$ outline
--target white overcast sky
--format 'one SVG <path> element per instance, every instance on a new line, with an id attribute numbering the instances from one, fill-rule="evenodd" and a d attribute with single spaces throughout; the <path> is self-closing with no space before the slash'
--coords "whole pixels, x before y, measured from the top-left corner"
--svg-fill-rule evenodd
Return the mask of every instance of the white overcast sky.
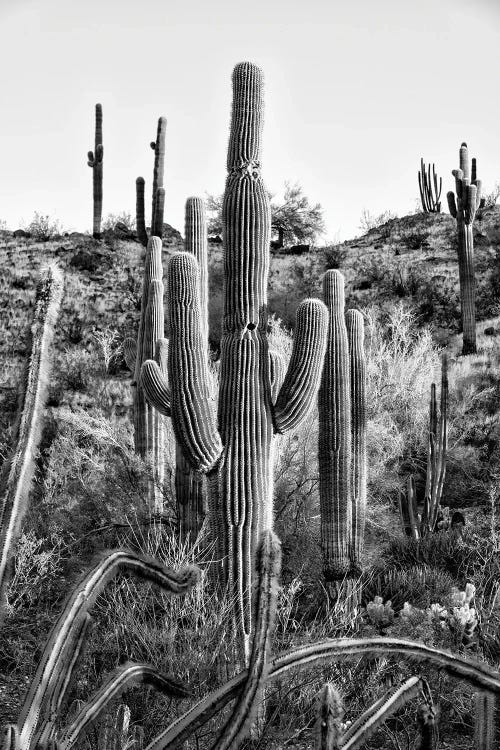
<path id="1" fill-rule="evenodd" d="M 388 209 L 402 216 L 414 210 L 418 196 L 417 173 L 421 158 L 434 163 L 443 179 L 443 197 L 453 186 L 451 170 L 457 167 L 460 142 L 466 140 L 487 192 L 500 180 L 500 0 L 250 0 L 244 3 L 234 0 L 0 0 L 2 93 L 0 193 L 0 219 L 13 229 L 30 220 L 35 210 L 60 220 L 66 229 L 89 230 L 92 224 L 92 174 L 86 163 L 86 152 L 93 147 L 95 102 L 103 104 L 104 154 L 104 213 L 135 212 L 135 177 L 144 175 L 148 208 L 154 156 L 148 144 L 155 137 L 158 116 L 167 116 L 166 193 L 165 220 L 183 232 L 185 197 L 223 192 L 231 94 L 231 71 L 236 63 L 247 59 L 261 66 L 266 80 L 263 173 L 268 189 L 280 196 L 285 181 L 300 183 L 310 200 L 323 205 L 327 228 L 325 239 L 356 237 L 363 208 L 376 215 Z"/>

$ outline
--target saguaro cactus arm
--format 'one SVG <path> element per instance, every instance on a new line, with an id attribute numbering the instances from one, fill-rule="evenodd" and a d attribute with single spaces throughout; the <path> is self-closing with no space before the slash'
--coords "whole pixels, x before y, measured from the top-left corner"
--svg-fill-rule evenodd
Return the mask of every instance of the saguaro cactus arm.
<path id="1" fill-rule="evenodd" d="M 282 432 L 295 428 L 307 415 L 314 405 L 320 383 L 327 341 L 328 325 L 328 312 L 326 306 L 318 299 L 303 300 L 297 311 L 297 322 L 291 359 L 285 378 L 276 401 L 275 410 L 275 421 L 278 432 Z"/>
<path id="2" fill-rule="evenodd" d="M 28 497 L 34 470 L 34 462 L 41 435 L 42 416 L 47 394 L 50 366 L 50 349 L 63 292 L 63 275 L 57 266 L 51 265 L 41 275 L 36 294 L 34 318 L 31 328 L 31 351 L 23 379 L 16 427 L 14 433 L 15 447 L 10 458 L 4 462 L 0 476 L 0 621 L 2 616 L 9 576 L 9 568 L 22 521 L 27 508 Z"/>
<path id="3" fill-rule="evenodd" d="M 34 677 L 20 713 L 18 724 L 20 735 L 21 747 L 29 748 L 41 712 L 43 712 L 61 675 L 61 671 L 66 672 L 70 665 L 69 652 L 74 642 L 75 628 L 79 629 L 82 621 L 101 590 L 120 570 L 129 569 L 139 576 L 152 581 L 173 594 L 185 594 L 199 578 L 199 570 L 193 566 L 185 568 L 178 573 L 174 573 L 154 559 L 139 556 L 126 550 L 117 550 L 99 556 L 97 564 L 84 574 L 69 596 L 61 614 L 51 630 Z"/>
<path id="4" fill-rule="evenodd" d="M 59 740 L 59 750 L 71 750 L 82 736 L 91 723 L 98 721 L 112 701 L 116 700 L 124 691 L 133 684 L 140 683 L 151 686 L 160 691 L 172 697 L 181 699 L 190 696 L 189 690 L 174 678 L 160 673 L 148 664 L 141 664 L 129 662 L 115 669 L 107 678 L 99 690 L 80 709 L 69 726 L 64 730 Z"/>
<path id="5" fill-rule="evenodd" d="M 146 360 L 143 364 L 141 370 L 141 382 L 147 401 L 163 415 L 169 417 L 171 416 L 171 393 L 166 380 L 157 362 L 153 360 Z"/>
<path id="6" fill-rule="evenodd" d="M 148 237 L 146 229 L 145 216 L 145 200 L 144 196 L 145 190 L 145 181 L 143 177 L 137 177 L 136 182 L 136 222 L 137 236 L 142 245 L 146 247 L 148 243 Z"/>
<path id="7" fill-rule="evenodd" d="M 200 296 L 198 263 L 192 253 L 178 253 L 171 257 L 167 278 L 170 329 L 169 368 L 171 383 L 171 415 L 176 438 L 189 462 L 197 471 L 206 472 L 213 468 L 223 450 L 210 402 L 208 389 L 209 375 L 207 355 L 200 316 Z M 158 367 L 148 360 L 143 368 L 144 384 L 153 405 L 162 403 L 161 396 L 165 395 L 164 380 L 160 376 Z"/>

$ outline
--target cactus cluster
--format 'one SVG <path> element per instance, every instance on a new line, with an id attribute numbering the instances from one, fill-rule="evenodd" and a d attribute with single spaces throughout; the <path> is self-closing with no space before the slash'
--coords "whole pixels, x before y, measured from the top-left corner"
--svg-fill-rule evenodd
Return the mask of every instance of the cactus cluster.
<path id="1" fill-rule="evenodd" d="M 350 582 L 359 575 L 362 559 L 366 502 L 366 367 L 363 341 L 364 337 L 363 317 L 359 311 L 351 310 L 344 314 L 344 278 L 340 272 L 333 270 L 326 272 L 323 281 L 323 295 L 329 314 L 328 342 L 318 398 L 319 427 L 318 438 L 319 483 L 321 522 L 321 542 L 324 559 L 324 575 L 330 595 L 337 596 L 340 582 L 346 579 Z"/>
<path id="2" fill-rule="evenodd" d="M 93 169 L 93 234 L 94 238 L 99 239 L 101 235 L 102 205 L 103 195 L 103 145 L 102 122 L 102 105 L 98 102 L 95 106 L 95 144 L 94 151 L 88 151 L 88 166 Z"/>
<path id="3" fill-rule="evenodd" d="M 451 215 L 456 219 L 457 225 L 459 274 L 463 339 L 462 355 L 477 353 L 476 339 L 475 277 L 474 262 L 473 233 L 473 225 L 477 210 L 484 205 L 484 198 L 481 198 L 481 181 L 477 179 L 477 170 L 476 159 L 472 157 L 472 167 L 469 163 L 467 143 L 462 143 L 459 152 L 459 169 L 452 171 L 456 186 L 456 195 L 451 191 L 447 193 L 448 206 Z"/>
<path id="4" fill-rule="evenodd" d="M 431 177 L 431 167 L 430 163 L 426 169 L 423 159 L 421 159 L 421 168 L 418 174 L 419 189 L 422 206 L 424 213 L 440 213 L 441 207 L 440 198 L 442 187 L 442 178 L 439 178 L 439 186 L 434 164 L 432 164 L 432 180 Z"/>
<path id="5" fill-rule="evenodd" d="M 165 197 L 165 191 L 163 186 L 164 176 L 166 130 L 167 121 L 165 117 L 160 117 L 158 121 L 156 141 L 151 141 L 150 145 L 155 154 L 153 176 L 151 224 L 150 236 L 162 238 L 163 233 L 163 224 Z M 137 235 L 140 242 L 146 247 L 148 243 L 148 237 L 145 220 L 145 182 L 143 177 L 137 177 L 136 182 L 136 219 Z"/>
<path id="6" fill-rule="evenodd" d="M 272 477 L 275 434 L 295 427 L 304 417 L 313 405 L 319 383 L 326 339 L 327 316 L 324 306 L 319 300 L 307 300 L 299 306 L 294 347 L 289 367 L 275 401 L 271 399 L 270 357 L 267 336 L 267 283 L 269 263 L 270 214 L 269 200 L 260 172 L 263 99 L 263 78 L 260 69 L 249 63 L 241 63 L 233 71 L 233 104 L 227 163 L 228 173 L 223 205 L 225 288 L 217 421 L 210 400 L 206 329 L 201 303 L 200 264 L 190 252 L 173 255 L 168 268 L 169 369 L 172 419 L 177 441 L 194 470 L 207 474 L 211 529 L 218 546 L 218 557 L 222 560 L 221 579 L 234 603 L 234 625 L 245 661 L 249 659 L 252 628 L 251 606 L 256 548 L 261 532 L 272 527 Z M 145 362 L 142 371 L 145 392 L 154 405 L 164 404 L 168 393 L 166 381 L 155 362 Z"/>
<path id="7" fill-rule="evenodd" d="M 446 468 L 447 440 L 448 376 L 448 361 L 446 351 L 441 357 L 441 383 L 439 417 L 438 414 L 435 383 L 431 383 L 431 390 L 429 416 L 427 469 L 423 511 L 419 515 L 415 482 L 413 475 L 408 478 L 406 495 L 399 493 L 399 509 L 403 527 L 406 534 L 417 541 L 428 534 L 438 530 L 442 512 L 441 504 Z"/>
<path id="8" fill-rule="evenodd" d="M 47 395 L 51 358 L 50 350 L 63 292 L 63 275 L 57 266 L 52 265 L 42 272 L 36 293 L 34 317 L 30 333 L 30 353 L 21 382 L 20 395 L 17 420 L 14 430 L 14 446 L 11 456 L 4 462 L 0 476 L 0 621 L 4 610 L 7 585 L 10 578 L 10 568 L 21 524 L 27 508 L 28 497 L 34 470 L 37 451 L 41 436 L 43 412 Z"/>

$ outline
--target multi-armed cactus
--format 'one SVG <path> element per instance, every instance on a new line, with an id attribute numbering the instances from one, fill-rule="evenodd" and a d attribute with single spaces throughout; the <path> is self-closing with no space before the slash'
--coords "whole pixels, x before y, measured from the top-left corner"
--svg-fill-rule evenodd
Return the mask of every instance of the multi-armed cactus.
<path id="1" fill-rule="evenodd" d="M 166 129 L 167 121 L 165 117 L 160 117 L 158 121 L 156 141 L 152 141 L 150 145 L 155 153 L 152 196 L 151 236 L 162 238 L 163 233 L 163 226 L 165 195 L 165 191 L 163 186 L 164 174 Z M 148 238 L 145 221 L 145 205 L 144 190 L 145 182 L 143 177 L 138 177 L 136 181 L 136 223 L 138 239 L 143 245 L 147 247 Z"/>
<path id="2" fill-rule="evenodd" d="M 48 389 L 48 380 L 51 361 L 50 350 L 63 293 L 63 277 L 61 271 L 55 266 L 50 266 L 42 274 L 37 288 L 34 317 L 31 329 L 31 351 L 21 383 L 20 397 L 17 421 L 14 433 L 14 446 L 11 457 L 4 462 L 0 476 L 0 620 L 3 612 L 11 562 L 22 519 L 26 511 L 29 491 L 33 475 L 36 455 L 41 433 L 43 411 Z"/>
<path id="3" fill-rule="evenodd" d="M 61 750 L 70 750 L 88 726 L 102 715 L 108 706 L 131 682 L 142 681 L 174 696 L 183 697 L 187 696 L 187 690 L 174 679 L 160 674 L 149 665 L 127 663 L 113 672 L 93 698 L 81 708 L 68 727 L 56 738 L 56 722 L 75 667 L 91 619 L 88 613 L 102 588 L 121 570 L 127 570 L 158 585 L 172 594 L 183 595 L 199 580 L 199 569 L 190 565 L 176 574 L 154 559 L 142 557 L 126 550 L 117 550 L 100 555 L 94 566 L 84 573 L 68 597 L 62 612 L 52 628 L 20 713 L 17 723 L 9 728 L 12 750 L 48 750 L 51 746 Z"/>
<path id="4" fill-rule="evenodd" d="M 233 72 L 233 105 L 227 164 L 228 172 L 223 208 L 225 268 L 225 292 L 217 422 L 209 398 L 209 373 L 204 330 L 200 306 L 200 277 L 198 261 L 188 252 L 172 256 L 168 271 L 169 323 L 170 327 L 169 368 L 172 419 L 176 437 L 193 468 L 208 475 L 210 521 L 222 561 L 222 581 L 228 585 L 240 651 L 248 661 L 252 626 L 251 606 L 256 546 L 261 533 L 273 526 L 272 483 L 275 434 L 296 427 L 313 406 L 319 383 L 326 339 L 327 313 L 320 300 L 307 300 L 299 306 L 294 347 L 288 371 L 274 403 L 271 396 L 270 357 L 267 336 L 267 284 L 269 261 L 270 214 L 269 201 L 260 172 L 263 96 L 262 71 L 251 63 L 240 63 Z M 143 364 L 142 379 L 147 396 L 155 406 L 165 404 L 169 398 L 166 381 L 154 362 Z"/>
<path id="5" fill-rule="evenodd" d="M 134 393 L 133 407 L 134 415 L 134 440 L 136 452 L 143 458 L 151 461 L 153 469 L 153 480 L 150 486 L 149 497 L 151 509 L 158 511 L 162 509 L 162 488 L 164 477 L 164 429 L 163 416 L 146 400 L 140 377 L 142 362 L 155 358 L 160 368 L 165 372 L 165 361 L 161 353 L 166 344 L 164 337 L 163 272 L 162 259 L 162 240 L 157 237 L 151 237 L 147 247 L 142 290 L 141 311 L 137 340 L 129 338 L 124 341 L 125 361 L 133 373 L 132 385 Z"/>
<path id="6" fill-rule="evenodd" d="M 333 270 L 326 272 L 323 281 L 324 299 L 329 311 L 329 335 L 318 401 L 319 419 L 318 452 L 321 525 L 321 542 L 324 558 L 324 574 L 330 596 L 338 596 L 340 583 L 345 579 L 349 585 L 359 574 L 363 547 L 366 498 L 366 401 L 365 391 L 366 369 L 363 342 L 364 327 L 362 315 L 357 311 L 350 311 L 344 317 L 344 278 L 340 272 Z"/>
<path id="7" fill-rule="evenodd" d="M 476 341 L 475 277 L 474 264 L 473 233 L 473 225 L 477 210 L 485 203 L 481 196 L 481 181 L 477 179 L 476 158 L 472 158 L 472 169 L 470 169 L 467 144 L 462 142 L 459 154 L 459 169 L 452 171 L 456 185 L 456 195 L 451 191 L 447 193 L 449 212 L 457 220 L 459 274 L 463 338 L 462 355 L 477 353 Z"/>
<path id="8" fill-rule="evenodd" d="M 99 103 L 95 105 L 95 146 L 94 151 L 88 151 L 88 166 L 93 169 L 93 236 L 98 239 L 101 235 L 102 206 L 103 192 L 103 146 L 102 123 L 102 105 Z"/>
<path id="9" fill-rule="evenodd" d="M 431 178 L 431 165 L 429 164 L 426 172 L 426 168 L 423 159 L 421 159 L 421 168 L 418 177 L 420 196 L 424 213 L 440 213 L 441 207 L 440 199 L 442 187 L 442 178 L 439 178 L 439 186 L 434 164 L 432 164 L 432 181 Z"/>
<path id="10" fill-rule="evenodd" d="M 448 359 L 444 351 L 441 362 L 441 385 L 439 417 L 438 415 L 435 383 L 431 383 L 431 390 L 429 416 L 428 449 L 427 469 L 424 502 L 422 514 L 418 513 L 417 499 L 415 483 L 413 476 L 408 477 L 407 494 L 400 493 L 399 500 L 399 506 L 402 523 L 406 534 L 417 541 L 424 536 L 437 530 L 440 519 L 441 504 L 446 468 L 447 438 L 448 377 Z"/>

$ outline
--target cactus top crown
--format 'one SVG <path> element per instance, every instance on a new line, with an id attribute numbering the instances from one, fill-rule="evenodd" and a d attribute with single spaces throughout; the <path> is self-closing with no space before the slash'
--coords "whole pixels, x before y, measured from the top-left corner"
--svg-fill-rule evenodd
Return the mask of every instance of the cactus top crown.
<path id="1" fill-rule="evenodd" d="M 263 74 L 260 68 L 249 62 L 236 64 L 232 76 L 233 91 L 232 120 L 227 161 L 227 172 L 244 168 L 251 170 L 260 168 L 260 164 L 263 117 Z"/>
<path id="2" fill-rule="evenodd" d="M 323 291 L 325 304 L 326 304 L 330 311 L 344 315 L 344 277 L 338 270 L 328 270 L 323 277 Z"/>

